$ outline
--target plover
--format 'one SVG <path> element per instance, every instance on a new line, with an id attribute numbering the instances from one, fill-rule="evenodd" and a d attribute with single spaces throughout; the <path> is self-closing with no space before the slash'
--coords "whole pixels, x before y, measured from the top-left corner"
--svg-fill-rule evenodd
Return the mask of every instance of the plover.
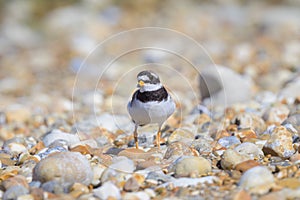
<path id="1" fill-rule="evenodd" d="M 161 83 L 158 75 L 151 71 L 141 71 L 137 76 L 138 85 L 137 83 L 138 90 L 135 91 L 132 97 L 127 106 L 127 109 L 130 115 L 132 120 L 135 124 L 134 135 L 135 145 L 138 149 L 138 143 L 137 130 L 138 126 L 141 126 L 149 124 L 158 124 L 158 129 L 156 141 L 157 147 L 160 148 L 160 142 L 161 128 L 163 124 L 167 119 L 175 110 L 175 104 L 171 97 L 167 91 Z"/>

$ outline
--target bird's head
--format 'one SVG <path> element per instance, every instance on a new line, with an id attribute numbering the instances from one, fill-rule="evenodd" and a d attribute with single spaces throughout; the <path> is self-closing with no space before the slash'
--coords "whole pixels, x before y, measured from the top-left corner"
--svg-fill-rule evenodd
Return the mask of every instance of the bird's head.
<path id="1" fill-rule="evenodd" d="M 159 76 L 155 73 L 152 71 L 142 71 L 137 75 L 137 79 L 138 83 L 137 86 L 140 90 L 141 92 L 148 91 L 154 91 L 160 89 L 162 86 L 160 82 Z"/>

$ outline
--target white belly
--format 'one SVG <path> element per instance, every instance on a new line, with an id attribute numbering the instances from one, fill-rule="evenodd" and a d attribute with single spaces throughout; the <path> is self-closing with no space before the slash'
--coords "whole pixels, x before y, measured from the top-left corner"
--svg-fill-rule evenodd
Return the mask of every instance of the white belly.
<path id="1" fill-rule="evenodd" d="M 139 125 L 152 124 L 157 124 L 162 125 L 167 119 L 175 110 L 175 104 L 171 98 L 170 99 L 170 95 L 166 101 L 159 102 L 155 101 L 144 103 L 138 100 L 135 100 L 132 104 L 128 103 L 127 108 L 130 115 L 132 119 L 135 123 Z"/>

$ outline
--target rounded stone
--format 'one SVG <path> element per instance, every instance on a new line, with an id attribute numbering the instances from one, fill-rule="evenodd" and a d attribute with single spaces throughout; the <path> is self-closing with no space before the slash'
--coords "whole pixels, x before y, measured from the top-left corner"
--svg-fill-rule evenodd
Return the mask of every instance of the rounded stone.
<path id="1" fill-rule="evenodd" d="M 170 166 L 170 171 L 175 173 L 175 176 L 178 177 L 185 177 L 193 175 L 202 175 L 206 174 L 210 172 L 212 167 L 211 168 L 211 164 L 209 161 L 202 157 L 188 156 L 183 156 L 179 158 Z"/>
<path id="2" fill-rule="evenodd" d="M 267 192 L 271 189 L 274 184 L 274 178 L 270 170 L 268 170 L 268 168 L 261 166 L 257 166 L 246 171 L 242 176 L 238 185 L 245 189 L 250 191 L 251 193 L 258 194 L 263 194 Z"/>
<path id="3" fill-rule="evenodd" d="M 3 200 L 6 200 L 17 199 L 19 196 L 24 195 L 29 193 L 29 190 L 25 187 L 21 185 L 17 185 L 10 187 L 8 190 L 7 189 L 3 195 Z"/>
<path id="4" fill-rule="evenodd" d="M 50 181 L 56 181 L 64 185 L 71 185 L 76 182 L 81 183 L 87 185 L 91 183 L 93 179 L 93 172 L 89 163 L 86 157 L 81 154 L 77 152 L 60 152 L 51 155 L 48 157 L 42 160 L 34 167 L 33 172 L 33 180 L 39 181 L 43 183 Z"/>
<path id="5" fill-rule="evenodd" d="M 263 116 L 263 118 L 266 122 L 267 124 L 272 125 L 270 124 L 280 125 L 288 116 L 289 112 L 290 112 L 288 107 L 287 106 L 283 104 L 278 104 L 280 105 L 275 105 L 274 107 L 270 107 L 270 108 L 266 110 Z"/>
<path id="6" fill-rule="evenodd" d="M 249 157 L 249 159 L 262 158 L 264 155 L 263 151 L 256 145 L 252 143 L 248 142 L 245 142 L 241 144 L 236 147 L 235 147 L 234 151 L 235 149 L 238 153 Z"/>
<path id="7" fill-rule="evenodd" d="M 61 140 L 66 141 L 68 145 L 72 145 L 73 144 L 81 142 L 78 136 L 78 135 L 67 133 L 61 131 L 57 129 L 55 129 L 48 133 L 44 136 L 42 140 L 45 146 L 47 147 L 49 146 L 56 141 Z"/>
<path id="8" fill-rule="evenodd" d="M 237 152 L 236 150 L 228 149 L 223 153 L 221 161 L 221 165 L 223 169 L 234 169 L 236 165 L 249 159 L 248 157 Z"/>
<path id="9" fill-rule="evenodd" d="M 231 122 L 234 124 L 235 124 L 241 129 L 249 129 L 249 128 L 255 131 L 256 134 L 258 135 L 262 134 L 265 130 L 266 129 L 266 125 L 263 119 L 257 115 L 256 115 L 252 113 L 242 113 L 238 114 L 233 118 Z"/>
<path id="10" fill-rule="evenodd" d="M 187 130 L 183 129 L 178 129 L 176 130 L 170 135 L 168 139 L 168 143 L 171 144 L 171 143 L 179 141 L 187 144 L 192 142 L 194 139 L 194 134 L 191 132 Z"/>

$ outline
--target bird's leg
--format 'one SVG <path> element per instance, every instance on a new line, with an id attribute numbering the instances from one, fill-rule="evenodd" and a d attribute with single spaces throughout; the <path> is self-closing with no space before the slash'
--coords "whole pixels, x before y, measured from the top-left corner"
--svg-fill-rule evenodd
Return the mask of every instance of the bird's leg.
<path id="1" fill-rule="evenodd" d="M 138 127 L 139 126 L 135 125 L 134 133 L 134 137 L 136 149 L 138 149 L 138 140 L 137 129 Z"/>
<path id="2" fill-rule="evenodd" d="M 158 129 L 156 141 L 158 149 L 160 149 L 160 144 L 161 130 L 161 125 L 159 125 L 159 129 Z"/>

